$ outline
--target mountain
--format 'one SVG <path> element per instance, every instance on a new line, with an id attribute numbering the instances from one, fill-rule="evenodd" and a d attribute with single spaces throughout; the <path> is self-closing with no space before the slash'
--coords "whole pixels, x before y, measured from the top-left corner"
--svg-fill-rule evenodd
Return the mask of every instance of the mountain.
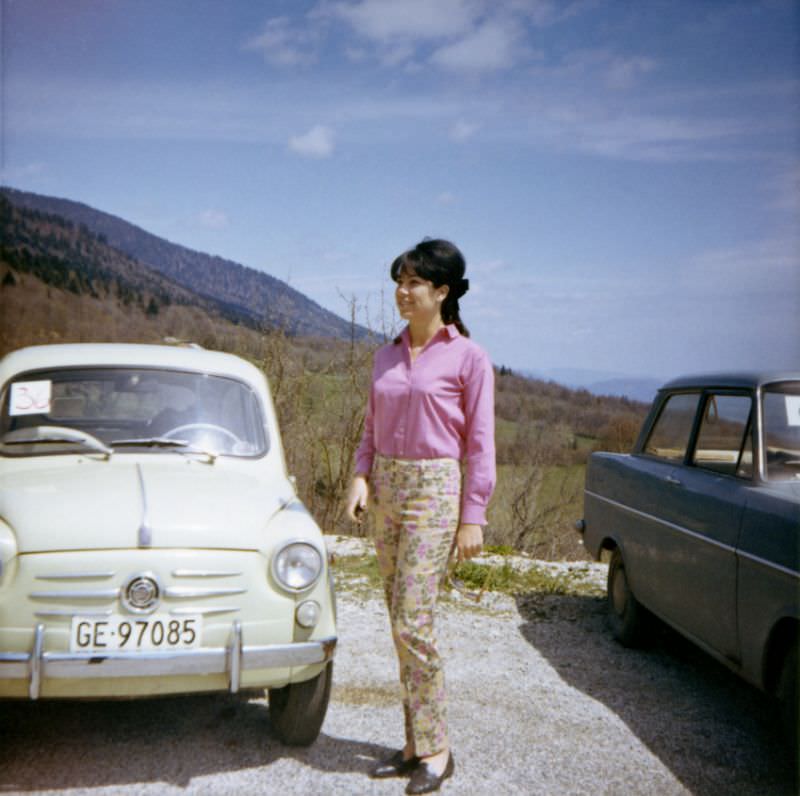
<path id="1" fill-rule="evenodd" d="M 90 232 L 100 241 L 167 278 L 172 285 L 186 288 L 227 315 L 232 315 L 252 326 L 279 327 L 292 334 L 334 338 L 367 337 L 368 331 L 328 311 L 282 281 L 270 275 L 223 258 L 192 250 L 158 237 L 122 219 L 78 202 L 3 187 L 0 192 L 12 205 L 52 216 L 58 216 Z"/>
<path id="2" fill-rule="evenodd" d="M 606 396 L 624 396 L 630 399 L 646 403 L 652 402 L 656 392 L 665 380 L 651 377 L 639 377 L 606 371 L 587 369 L 554 368 L 542 371 L 531 372 L 529 375 L 536 378 L 550 380 L 574 389 L 585 389 L 595 395 Z"/>
<path id="3" fill-rule="evenodd" d="M 664 381 L 650 378 L 620 377 L 589 383 L 585 388 L 596 395 L 615 396 L 624 396 L 628 398 L 650 404 L 654 398 L 658 389 L 663 385 Z"/>

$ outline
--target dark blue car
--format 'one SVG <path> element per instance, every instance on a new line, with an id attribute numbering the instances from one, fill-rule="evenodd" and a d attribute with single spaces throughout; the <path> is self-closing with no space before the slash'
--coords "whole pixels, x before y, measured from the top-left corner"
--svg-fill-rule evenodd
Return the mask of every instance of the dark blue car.
<path id="1" fill-rule="evenodd" d="M 800 372 L 708 375 L 675 379 L 660 389 L 631 454 L 595 453 L 590 458 L 586 478 L 584 519 L 580 524 L 586 549 L 596 558 L 609 554 L 608 595 L 609 616 L 613 634 L 623 645 L 639 643 L 651 612 L 761 689 L 781 698 L 791 727 L 797 727 L 799 630 L 800 626 Z"/>

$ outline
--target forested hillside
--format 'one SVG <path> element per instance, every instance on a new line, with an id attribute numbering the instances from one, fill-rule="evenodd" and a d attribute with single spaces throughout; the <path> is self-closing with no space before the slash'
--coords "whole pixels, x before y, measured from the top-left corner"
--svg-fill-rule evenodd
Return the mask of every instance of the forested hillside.
<path id="1" fill-rule="evenodd" d="M 216 304 L 225 304 L 233 312 L 250 323 L 258 325 L 280 326 L 295 334 L 329 337 L 366 336 L 368 331 L 359 326 L 351 327 L 348 321 L 323 308 L 284 282 L 268 274 L 225 259 L 189 249 L 158 237 L 124 220 L 74 201 L 3 188 L 0 193 L 15 206 L 51 216 L 59 216 L 79 228 L 92 234 L 129 257 Z"/>

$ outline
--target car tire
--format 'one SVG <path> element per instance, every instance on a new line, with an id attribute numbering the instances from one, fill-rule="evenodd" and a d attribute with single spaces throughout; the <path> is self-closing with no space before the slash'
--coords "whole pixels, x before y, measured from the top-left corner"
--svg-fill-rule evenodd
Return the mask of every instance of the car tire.
<path id="1" fill-rule="evenodd" d="M 800 760 L 800 683 L 800 654 L 798 650 L 798 642 L 795 641 L 784 656 L 782 663 L 778 681 L 776 694 L 779 700 L 781 722 L 788 745 L 789 750 L 796 760 Z"/>
<path id="2" fill-rule="evenodd" d="M 281 688 L 268 690 L 270 720 L 279 739 L 286 745 L 299 746 L 307 746 L 313 743 L 319 735 L 327 710 L 331 688 L 333 663 L 331 660 L 318 675 L 306 681 L 290 684 Z"/>
<path id="3" fill-rule="evenodd" d="M 647 612 L 635 597 L 629 586 L 624 559 L 619 549 L 614 549 L 608 568 L 607 593 L 608 619 L 613 637 L 624 646 L 633 647 L 642 645 L 646 639 Z"/>

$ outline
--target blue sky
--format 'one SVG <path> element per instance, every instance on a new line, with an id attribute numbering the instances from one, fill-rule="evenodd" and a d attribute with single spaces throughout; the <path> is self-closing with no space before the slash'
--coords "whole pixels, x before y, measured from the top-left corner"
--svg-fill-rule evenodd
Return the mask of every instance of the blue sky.
<path id="1" fill-rule="evenodd" d="M 798 71 L 799 5 L 791 0 L 668 0 L 323 0 L 274 2 L 174 0 L 3 0 L 3 182 L 13 187 L 78 200 L 131 221 L 164 238 L 267 271 L 343 316 L 352 297 L 373 322 L 393 304 L 387 267 L 395 255 L 425 236 L 451 238 L 466 253 L 471 289 L 462 302 L 462 317 L 496 362 L 531 371 L 578 368 L 663 378 L 700 370 L 800 366 L 800 215 L 800 75 Z"/>

